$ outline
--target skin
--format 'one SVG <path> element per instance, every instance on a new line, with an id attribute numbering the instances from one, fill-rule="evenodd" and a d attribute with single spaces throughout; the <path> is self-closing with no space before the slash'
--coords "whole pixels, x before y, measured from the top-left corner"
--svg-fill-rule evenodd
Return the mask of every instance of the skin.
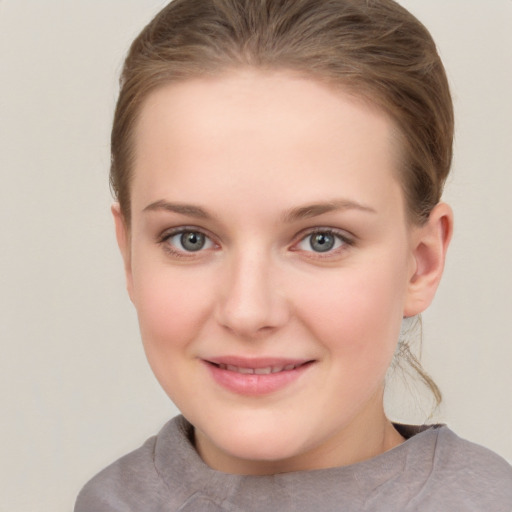
<path id="1" fill-rule="evenodd" d="M 382 112 L 350 95 L 316 81 L 285 72 L 266 73 L 250 69 L 169 85 L 154 92 L 145 101 L 136 130 L 134 175 L 131 192 L 132 218 L 126 223 L 117 204 L 113 208 L 118 242 L 124 259 L 128 292 L 137 311 L 146 355 L 160 384 L 195 428 L 196 447 L 205 462 L 213 468 L 236 474 L 264 474 L 347 465 L 373 457 L 404 442 L 383 412 L 384 377 L 395 350 L 402 318 L 420 313 L 431 302 L 440 279 L 452 227 L 452 213 L 446 204 L 437 205 L 426 224 L 417 227 L 408 221 L 402 188 L 395 172 L 398 149 L 393 138 L 394 125 Z M 251 362 L 260 358 L 309 361 L 303 370 L 286 385 L 270 392 L 238 393 L 218 383 L 208 362 L 230 356 Z M 182 244 L 179 229 L 206 235 L 203 249 L 189 252 Z M 333 249 L 319 253 L 311 244 L 311 229 L 336 239 Z"/>

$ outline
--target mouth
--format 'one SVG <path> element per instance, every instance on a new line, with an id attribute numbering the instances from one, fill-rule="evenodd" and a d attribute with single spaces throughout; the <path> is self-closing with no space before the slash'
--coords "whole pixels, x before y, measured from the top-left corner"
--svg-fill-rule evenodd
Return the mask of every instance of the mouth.
<path id="1" fill-rule="evenodd" d="M 220 363 L 216 363 L 209 361 L 207 361 L 211 364 L 219 368 L 219 369 L 248 375 L 252 374 L 259 375 L 267 375 L 271 374 L 280 373 L 284 371 L 291 371 L 296 369 L 305 364 L 311 363 L 313 361 L 308 361 L 304 363 L 290 364 L 259 367 L 250 367 L 238 366 L 230 364 Z"/>
<path id="2" fill-rule="evenodd" d="M 249 359 L 234 357 L 224 357 L 220 358 L 203 360 L 215 382 L 225 389 L 236 394 L 250 396 L 268 395 L 287 387 L 302 377 L 315 362 L 315 360 L 267 359 Z"/>

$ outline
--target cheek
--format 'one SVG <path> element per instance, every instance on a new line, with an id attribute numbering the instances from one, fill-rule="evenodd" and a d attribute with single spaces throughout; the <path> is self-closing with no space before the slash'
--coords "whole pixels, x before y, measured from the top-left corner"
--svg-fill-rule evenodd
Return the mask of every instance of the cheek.
<path id="1" fill-rule="evenodd" d="M 196 271 L 171 268 L 165 268 L 160 265 L 153 270 L 150 265 L 138 272 L 134 272 L 134 304 L 137 311 L 143 343 L 150 358 L 153 351 L 160 355 L 185 347 L 194 339 L 209 313 L 210 307 L 208 297 L 208 291 L 204 285 L 204 276 Z"/>
<path id="2" fill-rule="evenodd" d="M 194 342 L 201 338 L 201 332 L 209 315 L 211 301 L 208 300 L 208 291 L 204 285 L 204 277 L 201 273 L 168 267 L 160 264 L 153 266 L 145 264 L 143 271 L 134 273 L 134 294 L 133 301 L 137 311 L 142 340 L 147 359 L 155 376 L 164 390 L 182 411 L 198 392 L 190 382 L 190 376 L 194 369 L 195 359 Z"/>
<path id="3" fill-rule="evenodd" d="M 355 364 L 388 361 L 394 352 L 400 329 L 403 311 L 404 288 L 403 283 L 403 271 L 389 264 L 385 270 L 376 266 L 369 266 L 356 272 L 352 269 L 336 271 L 319 286 L 318 281 L 307 288 L 309 293 L 304 293 L 304 287 L 297 288 L 296 293 L 302 295 L 302 299 L 298 301 L 301 310 L 298 314 L 315 334 L 316 338 L 322 342 L 330 352 L 343 356 L 341 360 Z"/>

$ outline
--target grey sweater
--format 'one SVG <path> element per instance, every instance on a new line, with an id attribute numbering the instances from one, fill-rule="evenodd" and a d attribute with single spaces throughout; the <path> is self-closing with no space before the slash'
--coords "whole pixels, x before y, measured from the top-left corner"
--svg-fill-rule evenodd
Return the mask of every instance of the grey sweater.
<path id="1" fill-rule="evenodd" d="M 486 449 L 461 439 L 445 426 L 419 427 L 396 427 L 408 440 L 395 448 L 372 459 L 345 467 L 263 476 L 243 476 L 226 474 L 209 468 L 199 457 L 192 444 L 192 427 L 181 415 L 165 425 L 158 435 L 148 439 L 144 445 L 103 470 L 86 485 L 77 498 L 75 512 L 223 512 L 277 511 L 281 512 L 380 511 L 388 512 L 413 511 L 436 512 L 512 512 L 512 467 L 503 459 Z"/>

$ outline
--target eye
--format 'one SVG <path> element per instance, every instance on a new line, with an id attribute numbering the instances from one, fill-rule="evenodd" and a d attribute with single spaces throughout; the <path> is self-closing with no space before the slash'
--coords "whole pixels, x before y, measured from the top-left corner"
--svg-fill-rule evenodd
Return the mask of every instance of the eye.
<path id="1" fill-rule="evenodd" d="M 197 252 L 203 250 L 212 248 L 214 244 L 212 240 L 199 230 L 184 230 L 176 231 L 165 236 L 163 241 L 170 246 L 173 251 L 180 252 Z"/>
<path id="2" fill-rule="evenodd" d="M 345 245 L 350 245 L 351 242 L 345 237 L 330 230 L 319 230 L 309 234 L 301 240 L 297 246 L 298 249 L 304 251 L 312 251 L 318 253 L 324 253 L 335 250 Z"/>

